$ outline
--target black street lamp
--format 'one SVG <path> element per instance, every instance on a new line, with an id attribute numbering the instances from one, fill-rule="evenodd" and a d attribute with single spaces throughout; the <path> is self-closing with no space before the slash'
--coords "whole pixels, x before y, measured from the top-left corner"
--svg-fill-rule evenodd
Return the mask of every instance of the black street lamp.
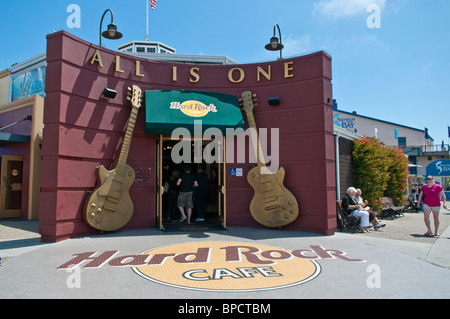
<path id="1" fill-rule="evenodd" d="M 282 59 L 282 50 L 284 47 L 283 43 L 282 45 L 281 32 L 280 28 L 277 23 L 276 25 L 275 23 L 274 28 L 273 37 L 270 39 L 270 43 L 265 46 L 265 50 L 266 49 L 270 51 L 280 51 L 280 59 Z M 278 30 L 279 36 L 279 40 L 276 36 L 276 27 Z"/>
<path id="2" fill-rule="evenodd" d="M 117 31 L 117 27 L 113 22 L 113 14 L 112 10 L 108 9 L 103 13 L 100 24 L 100 36 L 99 34 L 100 42 L 100 46 L 102 46 L 102 36 L 108 39 L 114 40 L 122 38 L 123 36 L 121 32 Z M 103 20 L 107 12 L 111 12 L 111 22 L 108 26 L 108 30 L 102 33 L 102 26 Z"/>

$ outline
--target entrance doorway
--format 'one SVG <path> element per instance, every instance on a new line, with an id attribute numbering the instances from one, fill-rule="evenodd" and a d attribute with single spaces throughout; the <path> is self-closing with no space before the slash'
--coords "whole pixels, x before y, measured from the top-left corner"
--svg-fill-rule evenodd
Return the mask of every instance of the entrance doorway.
<path id="1" fill-rule="evenodd" d="M 0 183 L 1 187 L 0 196 L 0 218 L 17 218 L 21 217 L 22 207 L 22 189 L 23 167 L 23 156 L 15 156 L 3 155 L 0 160 L 1 164 L 1 171 L 0 175 L 1 179 Z"/>
<path id="2" fill-rule="evenodd" d="M 226 166 L 224 162 L 225 156 L 225 137 L 217 143 L 220 147 L 214 150 L 220 152 L 220 154 L 213 154 L 218 160 L 210 164 L 205 162 L 204 159 L 199 164 L 194 161 L 195 149 L 199 150 L 201 144 L 202 155 L 205 148 L 213 141 L 209 140 L 198 140 L 192 139 L 189 147 L 184 146 L 183 150 L 189 150 L 190 160 L 179 163 L 175 163 L 172 157 L 172 151 L 180 141 L 165 137 L 161 135 L 157 142 L 156 207 L 156 216 L 157 226 L 162 230 L 206 230 L 212 228 L 226 228 L 226 187 L 225 172 Z M 207 185 L 202 186 L 208 189 L 204 204 L 205 206 L 205 220 L 199 221 L 199 207 L 201 198 L 197 195 L 198 189 L 194 189 L 194 206 L 189 224 L 185 221 L 180 223 L 179 220 L 181 215 L 177 206 L 178 188 L 173 185 L 184 170 L 185 166 L 189 166 L 193 175 L 197 176 L 201 169 L 207 174 Z M 182 154 L 184 159 L 188 157 L 186 154 Z M 187 216 L 187 211 L 185 207 L 185 213 Z M 197 148 L 193 147 L 197 144 Z"/>

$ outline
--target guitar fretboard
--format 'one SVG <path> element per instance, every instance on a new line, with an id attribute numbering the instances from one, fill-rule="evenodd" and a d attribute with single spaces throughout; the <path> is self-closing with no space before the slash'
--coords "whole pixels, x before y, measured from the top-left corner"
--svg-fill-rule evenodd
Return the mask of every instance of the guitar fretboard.
<path id="1" fill-rule="evenodd" d="M 136 122 L 139 108 L 137 107 L 133 107 L 131 112 L 123 142 L 119 158 L 116 169 L 119 174 L 121 174 L 124 172 L 129 152 L 132 137 Z"/>
<path id="2" fill-rule="evenodd" d="M 263 153 L 262 155 L 262 150 L 258 134 L 256 123 L 252 111 L 246 111 L 247 120 L 249 125 L 252 142 L 253 149 L 256 156 L 257 161 L 257 165 L 260 167 L 265 167 L 266 165 L 265 159 Z"/>

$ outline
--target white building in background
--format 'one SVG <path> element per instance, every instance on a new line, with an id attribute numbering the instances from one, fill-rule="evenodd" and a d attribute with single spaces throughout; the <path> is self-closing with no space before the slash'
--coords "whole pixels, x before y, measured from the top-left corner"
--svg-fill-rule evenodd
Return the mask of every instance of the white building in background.
<path id="1" fill-rule="evenodd" d="M 136 56 L 140 58 L 144 58 L 154 60 L 159 60 L 171 62 L 204 64 L 219 64 L 226 65 L 239 64 L 238 62 L 226 56 L 204 55 L 177 54 L 176 49 L 164 44 L 160 42 L 146 41 L 133 41 L 118 47 L 118 51 L 124 53 Z"/>
<path id="2" fill-rule="evenodd" d="M 433 144 L 434 140 L 431 137 L 425 140 L 425 130 L 411 127 L 400 124 L 373 118 L 357 114 L 356 112 L 350 112 L 334 109 L 333 116 L 334 125 L 349 130 L 354 133 L 362 136 L 371 137 L 375 137 L 386 144 L 387 146 L 404 148 L 407 147 L 421 147 L 431 151 L 433 150 Z"/>
<path id="3" fill-rule="evenodd" d="M 410 172 L 411 175 L 420 176 L 432 175 L 437 183 L 442 185 L 448 197 L 450 198 L 450 146 L 442 143 L 434 144 L 434 140 L 432 137 L 424 138 L 428 133 L 423 129 L 419 129 L 400 124 L 361 115 L 356 112 L 349 112 L 337 109 L 337 103 L 334 103 L 333 110 L 333 122 L 335 126 L 341 129 L 346 130 L 358 136 L 374 137 L 381 141 L 388 146 L 401 148 L 411 163 Z M 416 181 L 409 185 L 410 188 L 416 188 L 421 184 Z M 345 178 L 341 175 L 341 179 Z"/>
<path id="4" fill-rule="evenodd" d="M 118 47 L 118 52 L 131 53 L 148 53 L 169 54 L 176 54 L 176 49 L 164 44 L 160 42 L 146 41 L 133 41 L 122 45 Z"/>

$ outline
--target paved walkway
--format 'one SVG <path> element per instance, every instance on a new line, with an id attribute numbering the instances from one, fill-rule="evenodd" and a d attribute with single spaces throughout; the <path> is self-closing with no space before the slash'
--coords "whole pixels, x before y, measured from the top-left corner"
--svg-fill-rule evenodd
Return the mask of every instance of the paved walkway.
<path id="1" fill-rule="evenodd" d="M 155 229 L 127 230 L 105 235 L 92 236 L 50 244 L 41 243 L 37 233 L 38 221 L 0 220 L 0 255 L 5 259 L 0 269 L 0 298 L 105 298 L 200 299 L 208 298 L 235 299 L 360 298 L 450 298 L 450 212 L 440 214 L 440 237 L 424 237 L 423 213 L 406 213 L 404 217 L 392 220 L 385 220 L 387 227 L 365 234 L 338 233 L 329 237 L 300 232 L 232 227 L 227 230 L 211 231 L 161 232 Z M 290 283 L 276 284 L 266 288 L 255 288 L 252 283 L 264 284 L 291 276 L 290 269 L 294 269 L 293 275 L 303 279 Z M 200 286 L 188 285 L 173 281 L 178 271 L 193 284 L 196 280 Z M 214 264 L 217 252 L 227 253 L 227 262 Z M 145 258 L 145 267 L 129 267 L 131 263 L 143 262 Z M 252 256 L 261 256 L 256 260 L 239 267 L 239 263 L 250 261 Z M 285 271 L 275 267 L 284 263 L 289 266 Z M 68 262 L 78 263 L 77 267 L 67 267 Z M 202 282 L 210 281 L 213 286 L 201 286 Z M 207 257 L 200 254 L 201 249 L 208 252 Z M 256 265 L 263 260 L 267 265 Z M 96 267 L 87 267 L 97 262 Z M 80 259 L 74 261 L 76 254 Z M 226 280 L 231 286 L 225 286 Z M 148 254 L 143 257 L 138 254 Z"/>

